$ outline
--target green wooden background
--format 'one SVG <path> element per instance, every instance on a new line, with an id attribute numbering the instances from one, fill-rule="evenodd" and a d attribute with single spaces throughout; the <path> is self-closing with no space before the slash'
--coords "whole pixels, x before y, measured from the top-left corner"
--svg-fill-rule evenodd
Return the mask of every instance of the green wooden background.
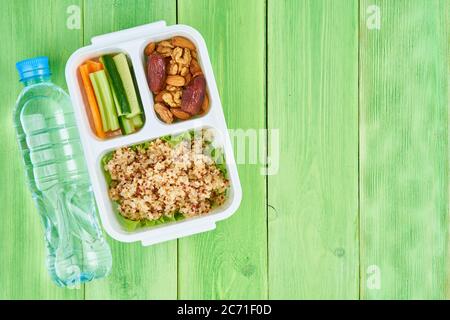
<path id="1" fill-rule="evenodd" d="M 0 119 L 1 212 L 0 235 L 0 299 L 273 299 L 367 299 L 450 298 L 449 209 L 449 154 L 448 141 L 450 0 L 103 0 L 0 0 L 0 44 L 2 51 L 0 62 L 0 107 L 3 115 Z M 16 61 L 37 55 L 48 55 L 51 59 L 54 81 L 65 88 L 64 68 L 67 58 L 78 48 L 89 43 L 92 36 L 162 19 L 169 24 L 184 23 L 196 28 L 205 36 L 229 128 L 271 129 L 268 142 L 279 133 L 279 172 L 275 175 L 263 176 L 257 164 L 238 165 L 244 196 L 240 209 L 229 219 L 219 223 L 214 231 L 145 248 L 138 244 L 124 244 L 108 239 L 113 251 L 113 273 L 106 279 L 87 284 L 78 290 L 60 289 L 51 283 L 45 269 L 42 230 L 25 184 L 11 120 L 15 100 L 21 89 L 14 65 Z M 79 6 L 83 18 L 80 29 L 69 30 L 66 25 L 69 5 Z M 370 29 L 371 5 L 376 5 L 381 11 L 381 29 Z M 265 143 L 269 156 L 278 150 L 270 143 Z"/>

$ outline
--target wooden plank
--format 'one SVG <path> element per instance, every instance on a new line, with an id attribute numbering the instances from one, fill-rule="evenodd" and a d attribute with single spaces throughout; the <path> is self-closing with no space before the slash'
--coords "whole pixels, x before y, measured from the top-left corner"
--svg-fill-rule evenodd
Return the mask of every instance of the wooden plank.
<path id="1" fill-rule="evenodd" d="M 230 219 L 217 223 L 217 230 L 179 240 L 179 278 L 178 285 L 179 299 L 258 299 L 267 297 L 266 211 L 265 188 L 265 177 L 260 174 L 260 165 L 247 163 L 238 166 L 244 196 L 239 210 Z M 202 33 L 207 43 L 228 126 L 234 129 L 254 130 L 258 134 L 257 130 L 265 126 L 265 5 L 263 0 L 239 1 L 180 0 L 178 4 L 178 22 L 191 25 Z"/>
<path id="2" fill-rule="evenodd" d="M 360 138 L 361 156 L 360 160 L 361 228 L 361 287 L 362 299 L 440 299 L 449 297 L 448 286 L 448 162 L 448 35 L 449 26 L 445 21 L 445 16 L 449 9 L 448 1 L 428 0 L 369 1 L 361 0 L 360 12 L 361 53 L 360 58 L 360 100 L 361 124 Z M 366 10 L 369 5 L 376 5 L 381 11 L 381 30 L 368 30 L 366 22 L 368 15 Z"/>
<path id="3" fill-rule="evenodd" d="M 275 299 L 336 299 L 358 299 L 358 82 L 358 1 L 338 0 L 286 0 L 282 1 L 269 1 L 268 14 L 268 123 L 271 130 L 279 130 L 280 165 L 278 174 L 268 177 L 269 226 L 269 297 Z"/>
<path id="4" fill-rule="evenodd" d="M 52 80 L 59 85 L 65 88 L 64 71 L 65 63 L 70 53 L 82 44 L 82 29 L 70 30 L 66 28 L 67 10 L 68 5 L 81 5 L 79 0 L 64 0 L 55 2 L 50 0 L 32 1 L 15 1 L 1 0 L 2 16 L 0 21 L 2 56 L 0 60 L 0 68 L 2 72 L 2 84 L 0 88 L 0 95 L 2 99 L 2 116 L 0 120 L 0 134 L 2 138 L 2 147 L 0 151 L 0 166 L 3 176 L 0 182 L 0 202 L 2 206 L 2 220 L 0 227 L 0 299 L 75 299 L 83 297 L 83 287 L 79 290 L 71 290 L 59 288 L 50 280 L 45 264 L 45 250 L 42 225 L 26 184 L 22 160 L 20 156 L 13 126 L 12 115 L 16 99 L 23 87 L 19 82 L 14 62 L 40 55 L 49 55 L 53 75 Z"/>
<path id="5" fill-rule="evenodd" d="M 109 278 L 86 285 L 86 299 L 174 299 L 177 295 L 177 242 L 173 241 L 148 247 L 142 247 L 140 243 L 125 244 L 109 239 L 113 256 L 113 270 Z M 159 0 L 151 1 L 125 1 L 94 0 L 85 2 L 85 25 L 84 40 L 85 44 L 89 44 L 92 36 L 102 34 L 161 20 L 166 20 L 168 24 L 174 24 L 176 20 L 176 1 Z"/>

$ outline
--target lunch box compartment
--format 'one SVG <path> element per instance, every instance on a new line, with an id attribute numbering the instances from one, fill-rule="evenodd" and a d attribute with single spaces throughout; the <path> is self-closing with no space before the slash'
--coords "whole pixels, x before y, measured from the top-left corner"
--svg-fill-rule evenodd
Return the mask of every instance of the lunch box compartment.
<path id="1" fill-rule="evenodd" d="M 100 216 L 103 226 L 110 236 L 118 241 L 127 242 L 141 241 L 142 245 L 148 245 L 214 229 L 217 221 L 225 219 L 234 213 L 239 206 L 242 196 L 242 192 L 231 143 L 205 42 L 199 33 L 191 27 L 182 25 L 166 26 L 164 20 L 146 25 L 91 38 L 91 45 L 78 49 L 69 59 L 66 65 L 66 78 L 87 163 L 90 177 Z M 103 155 L 118 148 L 150 141 L 162 136 L 180 133 L 206 127 L 215 130 L 215 136 L 224 153 L 226 162 L 228 179 L 230 183 L 227 202 L 205 215 L 146 228 L 140 228 L 134 231 L 126 231 L 120 223 L 112 206 L 100 161 Z M 174 36 L 182 36 L 188 38 L 196 45 L 199 62 L 206 80 L 207 90 L 210 102 L 209 111 L 200 117 L 195 118 L 170 124 L 163 123 L 155 113 L 153 96 L 148 86 L 145 69 L 146 63 L 144 52 L 145 46 L 150 42 L 168 39 Z M 82 90 L 82 83 L 77 68 L 85 61 L 105 54 L 122 52 L 127 55 L 134 71 L 143 107 L 145 122 L 142 128 L 138 131 L 128 135 L 119 135 L 110 139 L 99 139 L 92 130 L 85 107 L 87 106 Z"/>
<path id="2" fill-rule="evenodd" d="M 194 44 L 197 49 L 198 56 L 197 59 L 199 65 L 202 70 L 205 70 L 202 59 L 202 56 L 199 49 L 199 43 L 189 33 L 185 32 L 177 32 L 179 33 L 169 36 L 170 37 L 158 36 L 149 38 L 147 41 L 143 42 L 142 47 L 140 48 L 143 72 L 146 77 L 146 81 L 148 81 L 147 68 L 147 58 L 144 53 L 146 47 L 149 43 L 154 42 L 158 42 L 162 41 L 167 40 L 174 36 L 181 36 L 186 38 L 190 40 Z M 214 99 L 215 97 L 211 96 L 209 88 L 209 83 L 208 78 L 205 71 L 204 73 L 206 80 L 206 93 L 208 97 L 209 101 L 209 110 L 203 114 L 194 116 L 187 120 L 177 121 L 173 123 L 168 124 L 161 120 L 156 113 L 152 106 L 151 110 L 154 116 L 162 125 L 167 126 L 172 126 L 177 123 L 182 122 L 186 122 L 191 121 L 202 118 L 207 115 L 210 111 L 212 107 L 215 102 Z M 147 90 L 152 98 L 154 104 L 154 99 L 153 94 L 147 85 Z"/>
<path id="3" fill-rule="evenodd" d="M 118 233 L 130 234 L 135 233 L 144 232 L 149 229 L 153 230 L 159 228 L 163 228 L 168 225 L 182 224 L 188 220 L 199 219 L 209 216 L 213 216 L 227 209 L 230 205 L 234 196 L 234 186 L 230 181 L 230 185 L 227 191 L 227 198 L 225 203 L 213 209 L 209 213 L 204 215 L 171 222 L 165 222 L 158 225 L 147 227 L 139 227 L 138 229 L 131 231 L 126 230 L 120 222 L 118 218 L 119 213 L 115 207 L 114 209 L 114 202 L 109 198 L 109 203 L 105 204 L 108 210 L 110 220 L 115 220 L 113 226 Z M 212 131 L 214 137 L 212 145 L 217 148 L 224 149 L 223 138 L 218 130 L 212 127 L 200 127 L 188 130 L 198 130 L 207 129 Z M 103 182 L 101 186 L 102 192 L 108 194 L 108 184 L 102 166 L 102 160 L 104 156 L 117 149 L 109 149 L 111 150 L 106 150 L 98 156 L 97 162 L 99 166 L 99 170 L 103 172 Z M 226 178 L 229 178 L 230 167 L 227 162 L 228 157 L 230 156 L 224 153 L 225 159 L 225 163 L 227 170 Z M 161 137 L 148 140 L 123 146 L 121 147 L 129 147 L 146 142 L 152 141 Z M 174 136 L 188 132 L 188 131 L 173 133 Z"/>
<path id="4" fill-rule="evenodd" d="M 80 72 L 77 72 L 78 88 L 83 98 L 83 102 L 85 114 L 85 116 L 90 126 L 91 132 L 93 137 L 99 140 L 104 140 L 113 139 L 117 137 L 122 135 L 120 132 L 109 136 L 103 139 L 99 138 L 95 133 L 93 121 L 91 113 L 89 109 L 89 105 Z M 130 65 L 130 71 L 132 75 L 136 78 L 136 84 L 138 81 L 135 72 L 135 67 L 127 51 L 121 48 L 113 47 L 103 49 L 97 54 L 94 52 L 86 55 L 84 61 L 82 61 L 78 67 L 79 68 L 82 64 L 88 60 L 92 60 L 97 61 L 102 56 L 108 54 L 117 54 L 121 53 L 125 54 Z M 145 112 L 141 115 L 145 126 L 146 116 L 145 118 Z M 139 86 L 136 90 L 136 94 L 141 97 Z M 143 128 L 141 126 L 137 131 L 128 135 L 134 134 Z"/>

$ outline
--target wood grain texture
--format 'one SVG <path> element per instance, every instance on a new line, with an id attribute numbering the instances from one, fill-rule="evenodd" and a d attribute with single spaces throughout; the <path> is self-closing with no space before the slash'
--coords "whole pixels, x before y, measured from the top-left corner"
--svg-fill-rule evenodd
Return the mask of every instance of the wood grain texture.
<path id="1" fill-rule="evenodd" d="M 0 202 L 2 206 L 2 220 L 0 224 L 0 299 L 74 299 L 83 297 L 83 287 L 79 290 L 69 290 L 56 287 L 51 281 L 44 262 L 46 257 L 42 225 L 26 184 L 22 160 L 20 156 L 13 126 L 12 114 L 16 99 L 23 87 L 18 80 L 18 75 L 15 69 L 15 63 L 20 60 L 40 55 L 49 55 L 54 82 L 65 88 L 64 72 L 65 62 L 69 55 L 82 44 L 82 34 L 80 30 L 67 30 L 66 25 L 66 10 L 69 5 L 80 5 L 80 1 L 72 0 L 68 1 L 64 0 L 56 2 L 50 0 L 30 1 L 21 0 L 17 1 L 0 0 L 0 23 L 2 56 L 0 60 L 1 80 L 0 93 L 1 101 L 0 133 L 2 144 L 0 151 L 0 168 L 2 175 L 0 182 Z M 43 20 L 43 7 L 46 13 Z"/>
<path id="2" fill-rule="evenodd" d="M 0 130 L 3 146 L 0 151 L 2 221 L 0 225 L 0 299 L 250 299 L 316 299 L 320 298 L 367 299 L 450 298 L 449 209 L 449 148 L 450 0 L 74 0 L 0 0 L 0 37 L 2 48 L 0 88 L 1 104 Z M 177 22 L 190 25 L 199 30 L 206 40 L 229 128 L 279 130 L 279 173 L 268 177 L 260 175 L 261 165 L 249 163 L 238 166 L 243 192 L 241 208 L 229 219 L 218 223 L 215 231 L 149 247 L 108 240 L 113 250 L 113 271 L 109 278 L 87 284 L 79 290 L 61 289 L 52 284 L 46 270 L 42 227 L 26 186 L 12 122 L 13 106 L 21 88 L 14 65 L 16 61 L 39 55 L 50 56 L 54 82 L 65 89 L 64 71 L 66 60 L 73 51 L 89 43 L 92 36 L 156 21 L 165 19 L 169 25 Z M 80 29 L 70 30 L 66 27 L 68 5 L 79 5 L 84 17 Z M 381 11 L 381 30 L 369 30 L 366 26 L 368 5 L 377 5 Z M 268 146 L 264 140 L 262 145 L 272 157 L 278 151 L 270 141 Z"/>
<path id="3" fill-rule="evenodd" d="M 260 167 L 256 164 L 240 164 L 238 168 L 244 196 L 240 208 L 231 218 L 217 223 L 217 230 L 179 240 L 179 279 L 178 283 L 179 299 L 259 299 L 267 297 L 267 263 L 265 177 L 260 174 Z M 265 127 L 265 4 L 263 0 L 240 1 L 178 0 L 178 23 L 188 24 L 199 30 L 206 41 L 220 94 L 228 127 L 235 129 L 252 129 L 258 134 L 257 130 Z M 262 150 L 266 143 L 262 140 Z"/>
<path id="4" fill-rule="evenodd" d="M 86 299 L 175 299 L 177 295 L 177 244 L 176 240 L 148 247 L 142 247 L 141 243 L 126 244 L 115 241 L 109 238 L 109 243 L 112 249 L 113 259 L 113 270 L 111 275 L 106 279 L 86 284 Z M 169 24 L 174 24 L 176 20 L 176 2 L 164 0 L 146 1 L 141 0 L 131 1 L 118 0 L 114 1 L 85 1 L 84 41 L 85 45 L 89 44 L 92 36 L 120 30 L 164 19 Z"/>
<path id="5" fill-rule="evenodd" d="M 269 297 L 273 299 L 338 299 L 357 299 L 359 290 L 358 269 L 358 75 L 358 10 L 357 1 L 337 0 L 288 0 L 284 1 L 269 1 L 268 14 L 268 121 L 270 130 L 279 130 L 280 140 L 280 163 L 278 175 L 268 176 L 268 202 L 271 207 L 269 217 Z"/>
<path id="6" fill-rule="evenodd" d="M 360 161 L 361 227 L 361 287 L 362 299 L 440 299 L 449 297 L 448 280 L 449 265 L 448 260 L 448 95 L 448 25 L 445 20 L 445 14 L 449 11 L 448 1 L 430 0 L 365 1 L 361 2 L 360 13 L 361 52 L 360 57 L 360 103 L 361 121 L 360 139 L 361 157 Z M 369 30 L 366 26 L 366 10 L 368 5 L 378 5 L 381 10 L 381 30 Z M 378 273 L 380 277 L 380 287 L 373 282 Z"/>

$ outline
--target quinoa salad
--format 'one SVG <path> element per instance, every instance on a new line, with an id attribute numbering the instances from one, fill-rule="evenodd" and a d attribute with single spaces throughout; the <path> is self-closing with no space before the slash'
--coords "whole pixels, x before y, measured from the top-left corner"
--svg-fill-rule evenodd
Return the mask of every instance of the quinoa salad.
<path id="1" fill-rule="evenodd" d="M 130 229 L 134 229 L 140 226 L 150 226 L 158 224 L 206 214 L 226 201 L 229 186 L 223 153 L 220 149 L 213 147 L 213 135 L 211 130 L 203 129 L 188 132 L 175 136 L 167 136 L 129 147 L 122 147 L 111 152 L 103 157 L 102 163 L 108 185 L 110 199 L 115 203 L 122 222 Z"/>

